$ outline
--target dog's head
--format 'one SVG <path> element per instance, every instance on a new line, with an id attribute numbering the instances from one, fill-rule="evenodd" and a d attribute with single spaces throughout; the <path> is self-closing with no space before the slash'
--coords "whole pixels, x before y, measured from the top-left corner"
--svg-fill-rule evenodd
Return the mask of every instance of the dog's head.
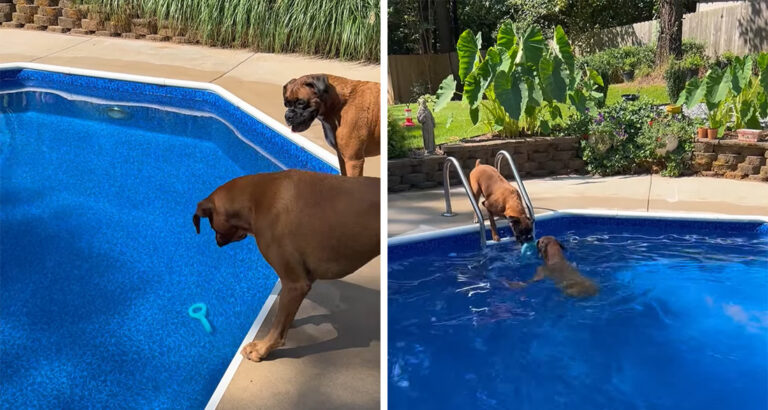
<path id="1" fill-rule="evenodd" d="M 531 219 L 524 213 L 521 215 L 518 213 L 505 215 L 515 236 L 516 241 L 521 244 L 529 242 L 533 240 L 533 225 Z"/>
<path id="2" fill-rule="evenodd" d="M 202 201 L 197 205 L 197 209 L 193 217 L 193 221 L 197 233 L 200 234 L 200 218 L 208 218 L 212 229 L 216 232 L 216 241 L 219 247 L 245 239 L 249 231 L 249 225 L 246 219 L 237 210 L 229 209 L 225 206 L 217 206 L 210 197 Z"/>
<path id="3" fill-rule="evenodd" d="M 557 239 L 552 236 L 544 236 L 537 241 L 537 247 L 540 257 L 546 261 L 547 261 L 548 251 L 551 247 L 555 247 L 555 249 L 559 249 L 561 252 L 565 250 L 565 248 Z"/>
<path id="4" fill-rule="evenodd" d="M 292 131 L 297 132 L 302 132 L 309 128 L 314 119 L 323 112 L 324 107 L 329 91 L 328 77 L 319 73 L 314 75 L 307 75 L 291 80 L 283 86 L 283 92 L 284 104 L 286 108 L 285 117 L 286 123 L 291 126 Z"/>

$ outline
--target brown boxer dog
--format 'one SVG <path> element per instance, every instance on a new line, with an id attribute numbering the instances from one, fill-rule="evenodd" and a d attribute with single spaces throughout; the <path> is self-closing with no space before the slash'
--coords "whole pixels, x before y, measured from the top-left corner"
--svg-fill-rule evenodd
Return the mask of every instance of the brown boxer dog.
<path id="1" fill-rule="evenodd" d="M 326 141 L 337 153 L 341 174 L 348 176 L 362 176 L 365 157 L 375 156 L 380 154 L 380 88 L 378 82 L 358 81 L 326 74 L 312 74 L 293 79 L 284 85 L 283 90 L 284 104 L 286 108 L 285 119 L 294 132 L 302 132 L 308 129 L 316 117 L 321 123 Z"/>
<path id="2" fill-rule="evenodd" d="M 507 281 L 508 286 L 515 288 L 521 288 L 533 282 L 548 278 L 554 281 L 556 285 L 566 295 L 579 298 L 590 297 L 596 295 L 600 288 L 591 280 L 583 275 L 566 260 L 563 254 L 564 246 L 552 236 L 544 236 L 537 241 L 537 247 L 540 255 L 545 263 L 537 269 L 536 273 L 532 279 L 527 282 L 515 282 Z"/>
<path id="3" fill-rule="evenodd" d="M 245 176 L 226 182 L 198 204 L 192 220 L 199 235 L 201 218 L 208 218 L 220 247 L 253 235 L 261 253 L 278 275 L 282 286 L 275 320 L 267 336 L 245 346 L 242 352 L 249 360 L 260 361 L 273 350 L 283 345 L 289 328 L 301 303 L 310 290 L 314 281 L 320 279 L 338 279 L 354 272 L 380 253 L 379 179 L 370 177 L 350 178 L 334 175 L 294 170 Z"/>
<path id="4" fill-rule="evenodd" d="M 526 213 L 524 204 L 519 193 L 494 167 L 482 164 L 478 158 L 474 169 L 470 172 L 469 179 L 470 186 L 475 200 L 479 202 L 480 194 L 484 197 L 483 205 L 488 212 L 493 241 L 500 241 L 494 220 L 495 216 L 503 216 L 507 218 L 518 242 L 522 244 L 533 240 L 533 223 Z"/>

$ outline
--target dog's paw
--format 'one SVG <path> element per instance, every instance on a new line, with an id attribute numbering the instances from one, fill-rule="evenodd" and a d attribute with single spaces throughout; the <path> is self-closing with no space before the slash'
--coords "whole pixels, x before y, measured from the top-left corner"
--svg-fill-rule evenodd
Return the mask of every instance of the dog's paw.
<path id="1" fill-rule="evenodd" d="M 259 362 L 267 356 L 272 349 L 270 348 L 268 344 L 261 341 L 255 341 L 248 344 L 242 349 L 241 354 L 250 360 L 255 362 Z"/>
<path id="2" fill-rule="evenodd" d="M 496 242 L 500 242 L 500 236 L 497 234 L 492 234 L 492 240 Z"/>

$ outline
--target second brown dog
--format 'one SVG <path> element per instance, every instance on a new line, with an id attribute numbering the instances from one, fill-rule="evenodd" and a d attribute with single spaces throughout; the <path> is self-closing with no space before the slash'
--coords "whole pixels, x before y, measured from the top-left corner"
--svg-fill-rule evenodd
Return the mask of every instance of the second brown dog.
<path id="1" fill-rule="evenodd" d="M 380 88 L 378 83 L 366 81 L 351 80 L 343 77 L 324 74 L 312 74 L 293 79 L 284 85 L 283 90 L 284 104 L 286 108 L 285 119 L 295 133 L 307 130 L 316 117 L 321 123 L 326 141 L 337 153 L 341 174 L 347 176 L 362 176 L 365 157 L 380 155 Z"/>
<path id="2" fill-rule="evenodd" d="M 530 283 L 547 278 L 552 280 L 561 291 L 568 296 L 581 298 L 594 296 L 598 293 L 599 287 L 591 280 L 583 275 L 568 262 L 563 254 L 563 245 L 552 236 L 544 236 L 537 241 L 537 247 L 540 255 L 545 263 L 537 269 L 536 273 L 532 279 L 527 282 L 513 282 L 507 281 L 508 286 L 515 288 L 520 288 L 525 286 Z"/>
<path id="3" fill-rule="evenodd" d="M 494 167 L 482 164 L 478 158 L 474 169 L 470 172 L 469 181 L 475 201 L 479 201 L 480 195 L 484 197 L 483 205 L 488 212 L 493 241 L 500 241 L 495 222 L 495 216 L 504 216 L 508 221 L 517 241 L 522 244 L 533 240 L 533 223 L 526 213 L 520 194 Z"/>

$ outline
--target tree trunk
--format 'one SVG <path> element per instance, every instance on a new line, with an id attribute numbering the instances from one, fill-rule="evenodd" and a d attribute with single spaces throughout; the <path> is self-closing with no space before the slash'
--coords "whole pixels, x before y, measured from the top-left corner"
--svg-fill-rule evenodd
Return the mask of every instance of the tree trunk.
<path id="1" fill-rule="evenodd" d="M 659 66 L 665 64 L 671 56 L 677 58 L 681 56 L 682 52 L 682 36 L 683 12 L 681 0 L 659 0 L 659 8 L 660 12 L 659 25 L 659 31 L 656 54 L 656 65 Z"/>
<path id="2" fill-rule="evenodd" d="M 437 53 L 446 53 L 454 50 L 455 48 L 456 40 L 454 36 L 448 1 L 449 0 L 435 0 L 435 20 L 438 37 L 438 44 Z"/>

